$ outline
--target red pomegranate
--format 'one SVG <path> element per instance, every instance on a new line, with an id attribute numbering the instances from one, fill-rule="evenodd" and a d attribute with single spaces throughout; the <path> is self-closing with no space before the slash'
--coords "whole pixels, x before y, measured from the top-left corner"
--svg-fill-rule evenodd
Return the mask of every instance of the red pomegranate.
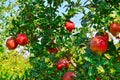
<path id="1" fill-rule="evenodd" d="M 107 32 L 105 32 L 103 36 L 107 41 L 109 41 L 109 37 Z"/>
<path id="2" fill-rule="evenodd" d="M 94 52 L 100 55 L 102 55 L 102 53 L 105 53 L 107 51 L 108 47 L 108 43 L 104 37 L 102 36 L 95 36 L 90 42 L 90 49 Z"/>
<path id="3" fill-rule="evenodd" d="M 74 80 L 72 79 L 76 77 L 76 74 L 73 72 L 67 72 L 62 76 L 62 80 Z"/>
<path id="4" fill-rule="evenodd" d="M 66 29 L 70 32 L 73 32 L 71 31 L 75 28 L 75 24 L 71 21 L 67 21 L 69 22 L 66 22 L 65 27 L 66 25 Z"/>
<path id="5" fill-rule="evenodd" d="M 110 30 L 111 34 L 117 38 L 120 38 L 120 24 L 116 22 L 112 22 L 114 23 L 110 24 Z"/>
<path id="6" fill-rule="evenodd" d="M 108 42 L 109 38 L 108 33 L 106 32 L 98 32 L 94 35 L 97 36 L 103 36 Z"/>
<path id="7" fill-rule="evenodd" d="M 26 34 L 20 33 L 22 34 L 18 34 L 16 40 L 19 45 L 23 46 L 29 43 L 29 42 L 28 38 Z"/>
<path id="8" fill-rule="evenodd" d="M 62 70 L 64 68 L 67 70 L 69 67 L 69 63 L 67 59 L 63 59 L 59 60 L 56 66 L 58 70 Z"/>
<path id="9" fill-rule="evenodd" d="M 7 46 L 9 50 L 12 50 L 16 48 L 18 44 L 17 43 L 15 39 L 13 38 L 15 37 L 11 37 L 9 38 L 8 38 L 6 42 L 6 46 Z"/>

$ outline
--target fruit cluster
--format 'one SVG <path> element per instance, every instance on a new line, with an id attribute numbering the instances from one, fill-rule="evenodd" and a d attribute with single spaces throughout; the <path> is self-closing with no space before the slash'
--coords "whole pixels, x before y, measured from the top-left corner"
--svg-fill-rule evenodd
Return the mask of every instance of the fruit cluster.
<path id="1" fill-rule="evenodd" d="M 99 55 L 101 55 L 107 51 L 108 47 L 108 45 L 109 37 L 107 32 L 102 32 L 102 34 L 99 34 L 99 32 L 95 35 L 96 36 L 92 38 L 90 42 L 90 49 L 94 52 Z M 22 34 L 18 34 L 16 38 L 16 40 L 14 37 L 10 37 L 8 40 L 7 38 L 6 45 L 7 46 L 9 50 L 13 50 L 14 49 L 19 45 L 23 46 L 29 43 L 29 42 L 28 38 L 26 34 L 20 33 Z M 70 72 L 66 70 L 70 69 L 69 68 L 69 63 L 68 59 L 61 59 L 57 62 L 56 66 L 57 70 L 58 70 L 60 71 L 65 70 L 67 71 L 67 72 L 62 76 L 62 80 L 73 80 L 74 77 L 75 79 L 76 75 L 74 72 Z M 110 24 L 110 31 L 112 35 L 119 39 L 120 37 L 120 24 L 116 22 L 114 22 Z M 67 21 L 65 24 L 66 30 L 68 30 L 69 32 L 73 32 L 71 31 L 75 28 L 75 24 L 71 21 Z M 53 53 L 57 54 L 59 50 L 57 47 L 53 47 L 55 48 L 49 48 L 47 49 L 49 53 Z"/>
<path id="2" fill-rule="evenodd" d="M 6 42 L 6 45 L 9 50 L 15 50 L 13 49 L 17 48 L 18 45 L 24 46 L 25 45 L 29 43 L 29 42 L 28 38 L 26 34 L 21 33 L 17 35 L 16 39 L 13 37 L 8 38 Z M 69 61 L 66 59 L 61 59 L 61 61 L 60 59 L 56 65 L 57 70 L 61 70 L 65 69 L 68 70 L 69 66 Z M 76 76 L 73 72 L 67 72 L 63 75 L 62 80 L 72 80 L 73 77 L 77 77 Z M 75 27 L 74 23 L 71 21 L 67 21 L 65 24 L 66 30 L 68 30 L 69 32 L 73 32 L 72 31 Z M 47 50 L 49 53 L 53 53 L 57 54 L 58 52 L 58 48 L 56 47 L 52 48 L 48 48 Z"/>
<path id="3" fill-rule="evenodd" d="M 60 59 L 56 65 L 57 70 L 65 70 L 63 69 L 68 70 L 69 66 L 69 61 L 66 59 L 61 59 L 61 61 Z M 73 72 L 67 72 L 63 75 L 62 80 L 74 80 L 72 79 L 76 77 L 76 74 Z"/>
<path id="4" fill-rule="evenodd" d="M 29 43 L 29 42 L 28 38 L 26 34 L 21 33 L 17 35 L 16 39 L 13 37 L 8 38 L 6 42 L 6 46 L 7 46 L 9 50 L 14 50 L 18 45 L 18 44 L 22 46 L 23 46 Z"/>
<path id="5" fill-rule="evenodd" d="M 65 69 L 66 70 L 68 70 L 69 66 L 69 61 L 66 59 L 60 59 L 56 65 L 57 70 L 61 71 Z M 76 74 L 73 72 L 71 72 L 67 71 L 62 77 L 62 80 L 74 80 L 72 79 L 76 77 Z M 73 32 L 72 31 L 75 27 L 75 26 L 74 22 L 70 21 L 67 21 L 65 24 L 66 30 L 68 30 L 69 32 Z M 58 52 L 58 48 L 56 47 L 52 48 L 48 48 L 49 53 L 53 53 L 57 54 Z"/>
<path id="6" fill-rule="evenodd" d="M 98 33 L 96 34 L 94 38 L 91 39 L 90 44 L 90 49 L 94 52 L 100 55 L 101 55 L 106 52 L 108 48 L 108 44 L 109 38 L 108 33 L 104 32 L 103 33 L 102 35 Z M 110 24 L 110 33 L 115 37 L 118 39 L 120 39 L 120 24 L 116 22 L 114 22 Z"/>

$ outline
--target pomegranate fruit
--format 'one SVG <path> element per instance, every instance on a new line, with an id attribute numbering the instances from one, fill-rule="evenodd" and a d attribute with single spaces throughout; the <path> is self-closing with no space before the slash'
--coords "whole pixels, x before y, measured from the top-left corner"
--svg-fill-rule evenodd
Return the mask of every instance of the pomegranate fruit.
<path id="1" fill-rule="evenodd" d="M 107 41 L 109 41 L 109 37 L 107 32 L 105 32 L 103 36 Z"/>
<path id="2" fill-rule="evenodd" d="M 26 34 L 20 33 L 22 34 L 18 34 L 16 40 L 19 45 L 23 46 L 29 43 L 28 38 Z"/>
<path id="3" fill-rule="evenodd" d="M 58 70 L 62 70 L 64 68 L 67 70 L 69 67 L 69 63 L 67 59 L 63 59 L 59 60 L 56 66 Z"/>
<path id="4" fill-rule="evenodd" d="M 67 72 L 62 76 L 62 80 L 74 80 L 72 79 L 76 77 L 76 74 L 72 72 Z"/>
<path id="5" fill-rule="evenodd" d="M 98 32 L 94 35 L 97 36 L 103 36 L 108 42 L 109 38 L 108 33 L 106 32 Z"/>
<path id="6" fill-rule="evenodd" d="M 71 21 L 67 21 L 69 22 L 66 22 L 65 27 L 66 25 L 66 29 L 70 32 L 73 32 L 71 31 L 75 28 L 75 24 Z"/>
<path id="7" fill-rule="evenodd" d="M 18 44 L 17 43 L 15 39 L 13 38 L 15 37 L 11 37 L 9 38 L 8 38 L 6 42 L 6 46 L 7 46 L 9 50 L 12 50 L 16 48 Z"/>
<path id="8" fill-rule="evenodd" d="M 120 24 L 116 22 L 112 22 L 114 23 L 110 24 L 110 30 L 111 34 L 117 38 L 120 38 Z"/>
<path id="9" fill-rule="evenodd" d="M 106 52 L 108 48 L 108 43 L 104 37 L 102 36 L 96 36 L 93 38 L 92 39 L 90 42 L 90 49 L 94 52 L 100 55 L 102 55 L 102 53 Z"/>

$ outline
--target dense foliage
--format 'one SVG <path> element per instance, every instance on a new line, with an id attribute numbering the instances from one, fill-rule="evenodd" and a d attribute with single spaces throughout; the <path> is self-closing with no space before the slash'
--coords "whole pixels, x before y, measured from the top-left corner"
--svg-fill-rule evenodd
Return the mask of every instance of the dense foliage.
<path id="1" fill-rule="evenodd" d="M 120 23 L 120 2 L 119 0 L 113 1 L 115 0 L 86 0 L 86 2 L 82 3 L 81 0 L 74 0 L 76 1 L 68 0 L 16 0 L 15 4 L 13 2 L 8 5 L 1 5 L 1 9 L 0 10 L 4 13 L 0 13 L 2 29 L 3 30 L 1 35 L 2 39 L 0 39 L 0 44 L 2 47 L 0 50 L 1 53 L 4 52 L 5 43 L 4 45 L 1 43 L 4 43 L 6 37 L 12 36 L 17 39 L 17 35 L 22 33 L 26 34 L 29 40 L 29 43 L 24 45 L 18 45 L 20 46 L 24 46 L 26 50 L 28 50 L 30 53 L 29 61 L 32 67 L 28 73 L 26 71 L 27 75 L 28 76 L 22 79 L 39 80 L 61 80 L 63 75 L 67 72 L 72 72 L 76 74 L 76 80 L 94 80 L 97 78 L 99 78 L 103 80 L 109 80 L 111 79 L 116 80 L 120 78 L 120 64 L 119 43 L 114 45 L 113 40 L 111 36 L 112 36 L 110 29 L 110 25 L 115 22 Z M 105 36 L 97 35 L 102 37 L 102 40 L 96 40 L 96 37 L 95 39 L 95 43 L 90 43 L 91 39 L 96 36 L 94 36 L 94 32 L 101 33 L 108 32 L 108 34 L 109 40 L 104 40 Z M 74 21 L 70 20 L 72 18 L 78 14 L 79 13 L 85 14 L 84 15 L 80 20 L 81 26 L 74 26 Z M 60 14 L 59 8 L 63 5 L 66 11 Z M 119 34 L 120 30 L 117 30 L 115 38 L 119 38 Z M 60 60 L 64 59 L 63 60 L 67 59 L 69 63 L 64 62 L 58 61 Z M 2 4 L 7 1 L 4 0 L 0 2 Z M 100 50 L 100 55 L 98 54 L 96 50 Z M 96 48 L 95 45 L 98 45 L 98 43 L 100 47 Z M 107 46 L 105 50 L 103 45 Z M 62 69 L 58 70 L 58 66 L 60 69 L 62 66 Z M 91 49 L 90 49 L 91 44 L 93 44 Z M 8 12 L 10 13 L 8 14 L 4 14 Z M 72 23 L 67 23 L 67 22 L 71 22 Z M 117 29 L 119 29 L 119 25 Z M 21 41 L 20 39 L 18 43 Z M 101 49 L 103 50 L 105 51 L 101 51 Z"/>

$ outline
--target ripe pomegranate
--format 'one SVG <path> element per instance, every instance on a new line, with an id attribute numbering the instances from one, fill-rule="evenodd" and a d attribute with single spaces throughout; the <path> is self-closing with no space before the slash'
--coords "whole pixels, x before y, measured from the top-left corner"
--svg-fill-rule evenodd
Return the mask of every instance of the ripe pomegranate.
<path id="1" fill-rule="evenodd" d="M 107 41 L 109 41 L 109 37 L 107 32 L 105 32 L 103 36 Z"/>
<path id="2" fill-rule="evenodd" d="M 50 52 L 48 53 L 53 53 L 57 54 L 58 52 L 58 48 L 56 47 L 52 48 L 50 48 L 46 49 Z"/>
<path id="3" fill-rule="evenodd" d="M 76 77 L 76 74 L 72 72 L 67 72 L 62 76 L 62 80 L 74 80 L 72 79 Z"/>
<path id="4" fill-rule="evenodd" d="M 108 43 L 104 37 L 102 36 L 95 36 L 90 42 L 90 49 L 94 52 L 100 55 L 102 55 L 102 53 L 106 52 L 108 48 Z"/>
<path id="5" fill-rule="evenodd" d="M 69 22 L 66 22 L 65 27 L 66 25 L 66 29 L 70 32 L 73 32 L 71 31 L 75 28 L 75 24 L 71 21 L 67 21 Z"/>
<path id="6" fill-rule="evenodd" d="M 15 39 L 13 38 L 15 37 L 10 37 L 8 40 L 7 38 L 6 45 L 10 51 L 11 50 L 12 50 L 16 48 L 18 44 L 17 43 Z"/>
<path id="7" fill-rule="evenodd" d="M 69 67 L 69 63 L 67 59 L 63 59 L 59 60 L 56 66 L 58 70 L 62 70 L 64 68 L 67 70 Z"/>
<path id="8" fill-rule="evenodd" d="M 111 34 L 117 38 L 120 38 L 120 24 L 116 22 L 112 22 L 114 23 L 110 24 L 110 30 Z"/>
<path id="9" fill-rule="evenodd" d="M 106 32 L 98 32 L 94 35 L 97 36 L 103 36 L 108 42 L 109 38 L 108 33 Z"/>
<path id="10" fill-rule="evenodd" d="M 23 46 L 29 43 L 28 38 L 26 34 L 20 33 L 22 34 L 18 34 L 16 40 L 19 45 Z"/>

